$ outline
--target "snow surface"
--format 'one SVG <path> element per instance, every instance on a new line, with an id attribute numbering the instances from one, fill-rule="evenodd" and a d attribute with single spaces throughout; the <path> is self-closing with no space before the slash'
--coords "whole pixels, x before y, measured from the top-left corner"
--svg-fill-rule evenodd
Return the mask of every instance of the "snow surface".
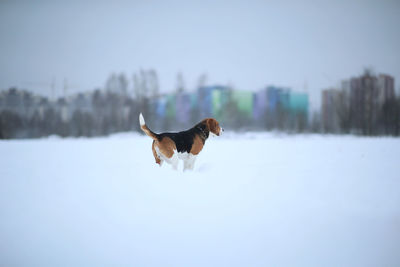
<path id="1" fill-rule="evenodd" d="M 173 171 L 170 165 L 156 166 L 152 155 L 150 138 L 133 134 L 121 134 L 106 138 L 97 138 L 20 140 L 0 141 L 0 266 L 400 266 L 400 139 L 388 138 L 361 138 L 348 136 L 283 135 L 250 133 L 232 134 L 209 139 L 197 160 L 194 171 L 182 173 L 182 162 L 178 171 Z"/>

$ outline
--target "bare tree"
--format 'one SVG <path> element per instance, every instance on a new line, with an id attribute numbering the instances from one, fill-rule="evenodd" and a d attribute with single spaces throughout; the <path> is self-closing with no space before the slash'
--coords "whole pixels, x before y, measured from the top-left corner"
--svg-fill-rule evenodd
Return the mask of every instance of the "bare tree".
<path id="1" fill-rule="evenodd" d="M 207 78 L 208 80 L 207 74 L 204 73 L 200 75 L 197 82 L 197 88 L 199 88 L 204 87 L 207 83 Z"/>
<path id="2" fill-rule="evenodd" d="M 185 89 L 185 85 L 183 77 L 183 75 L 180 71 L 177 75 L 176 86 L 176 91 L 179 92 L 183 92 Z"/>
<path id="3" fill-rule="evenodd" d="M 149 89 L 149 93 L 151 97 L 157 97 L 159 94 L 159 84 L 157 72 L 153 69 L 150 69 L 147 73 L 146 77 L 147 79 L 147 84 Z"/>
<path id="4" fill-rule="evenodd" d="M 118 77 L 118 92 L 125 96 L 127 95 L 129 82 L 124 73 L 121 73 Z"/>

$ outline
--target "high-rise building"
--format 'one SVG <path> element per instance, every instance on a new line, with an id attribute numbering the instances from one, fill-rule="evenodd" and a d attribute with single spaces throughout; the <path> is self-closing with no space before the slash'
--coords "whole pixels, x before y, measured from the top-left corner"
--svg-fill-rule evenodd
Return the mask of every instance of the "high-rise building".
<path id="1" fill-rule="evenodd" d="M 326 89 L 322 91 L 322 125 L 324 132 L 331 132 L 336 133 L 340 131 L 340 114 L 342 106 L 343 92 L 337 89 Z"/>
<path id="2" fill-rule="evenodd" d="M 342 83 L 343 87 L 343 91 L 349 99 L 348 103 L 349 107 L 349 117 L 350 123 L 353 129 L 364 134 L 374 134 L 377 128 L 377 124 L 379 119 L 379 113 L 384 103 L 389 100 L 395 98 L 394 87 L 394 78 L 388 75 L 382 74 L 378 76 L 374 75 L 371 71 L 367 70 L 364 74 L 358 77 L 354 77 L 349 80 Z"/>
<path id="3" fill-rule="evenodd" d="M 391 76 L 383 74 L 378 75 L 378 86 L 379 90 L 378 97 L 378 102 L 380 106 L 384 104 L 387 101 L 395 98 L 395 92 L 394 87 L 395 89 L 394 82 L 394 78 Z"/>

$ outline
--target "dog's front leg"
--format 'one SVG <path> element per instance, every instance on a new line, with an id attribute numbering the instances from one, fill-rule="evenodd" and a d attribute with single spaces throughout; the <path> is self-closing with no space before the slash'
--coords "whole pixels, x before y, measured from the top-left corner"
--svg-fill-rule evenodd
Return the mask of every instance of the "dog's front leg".
<path id="1" fill-rule="evenodd" d="M 187 158 L 184 161 L 184 170 L 193 170 L 195 161 L 196 160 L 196 156 L 191 154 L 189 154 Z"/>
<path id="2" fill-rule="evenodd" d="M 171 158 L 171 164 L 174 170 L 177 170 L 179 162 L 179 157 L 178 159 L 177 153 L 174 153 L 172 157 Z"/>
<path id="3" fill-rule="evenodd" d="M 196 159 L 197 156 L 195 155 L 190 155 L 189 158 L 189 169 L 192 170 L 194 169 L 194 166 Z"/>
<path id="4" fill-rule="evenodd" d="M 184 164 L 184 168 L 183 171 L 188 170 L 186 169 L 191 169 L 190 166 L 190 158 L 189 157 L 183 160 Z"/>

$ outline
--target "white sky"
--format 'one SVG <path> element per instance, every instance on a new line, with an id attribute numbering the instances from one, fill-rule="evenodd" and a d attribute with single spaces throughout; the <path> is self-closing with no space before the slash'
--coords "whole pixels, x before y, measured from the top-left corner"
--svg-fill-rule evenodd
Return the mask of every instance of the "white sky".
<path id="1" fill-rule="evenodd" d="M 38 87 L 32 83 L 50 83 L 54 76 L 59 95 L 65 77 L 74 86 L 69 92 L 88 90 L 103 86 L 110 73 L 124 72 L 129 77 L 141 68 L 153 68 L 157 70 L 162 91 L 170 91 L 175 87 L 177 72 L 182 72 L 188 88 L 193 90 L 201 73 L 207 73 L 209 84 L 232 84 L 236 89 L 255 90 L 271 84 L 290 87 L 296 91 L 304 91 L 306 86 L 314 109 L 320 107 L 320 89 L 339 85 L 341 80 L 360 74 L 365 67 L 372 67 L 377 73 L 386 73 L 395 77 L 397 89 L 400 78 L 400 1 L 372 1 L 166 1 L 16 1 L 0 1 L 0 89 L 6 89 L 13 85 L 49 95 L 49 86 Z"/>

